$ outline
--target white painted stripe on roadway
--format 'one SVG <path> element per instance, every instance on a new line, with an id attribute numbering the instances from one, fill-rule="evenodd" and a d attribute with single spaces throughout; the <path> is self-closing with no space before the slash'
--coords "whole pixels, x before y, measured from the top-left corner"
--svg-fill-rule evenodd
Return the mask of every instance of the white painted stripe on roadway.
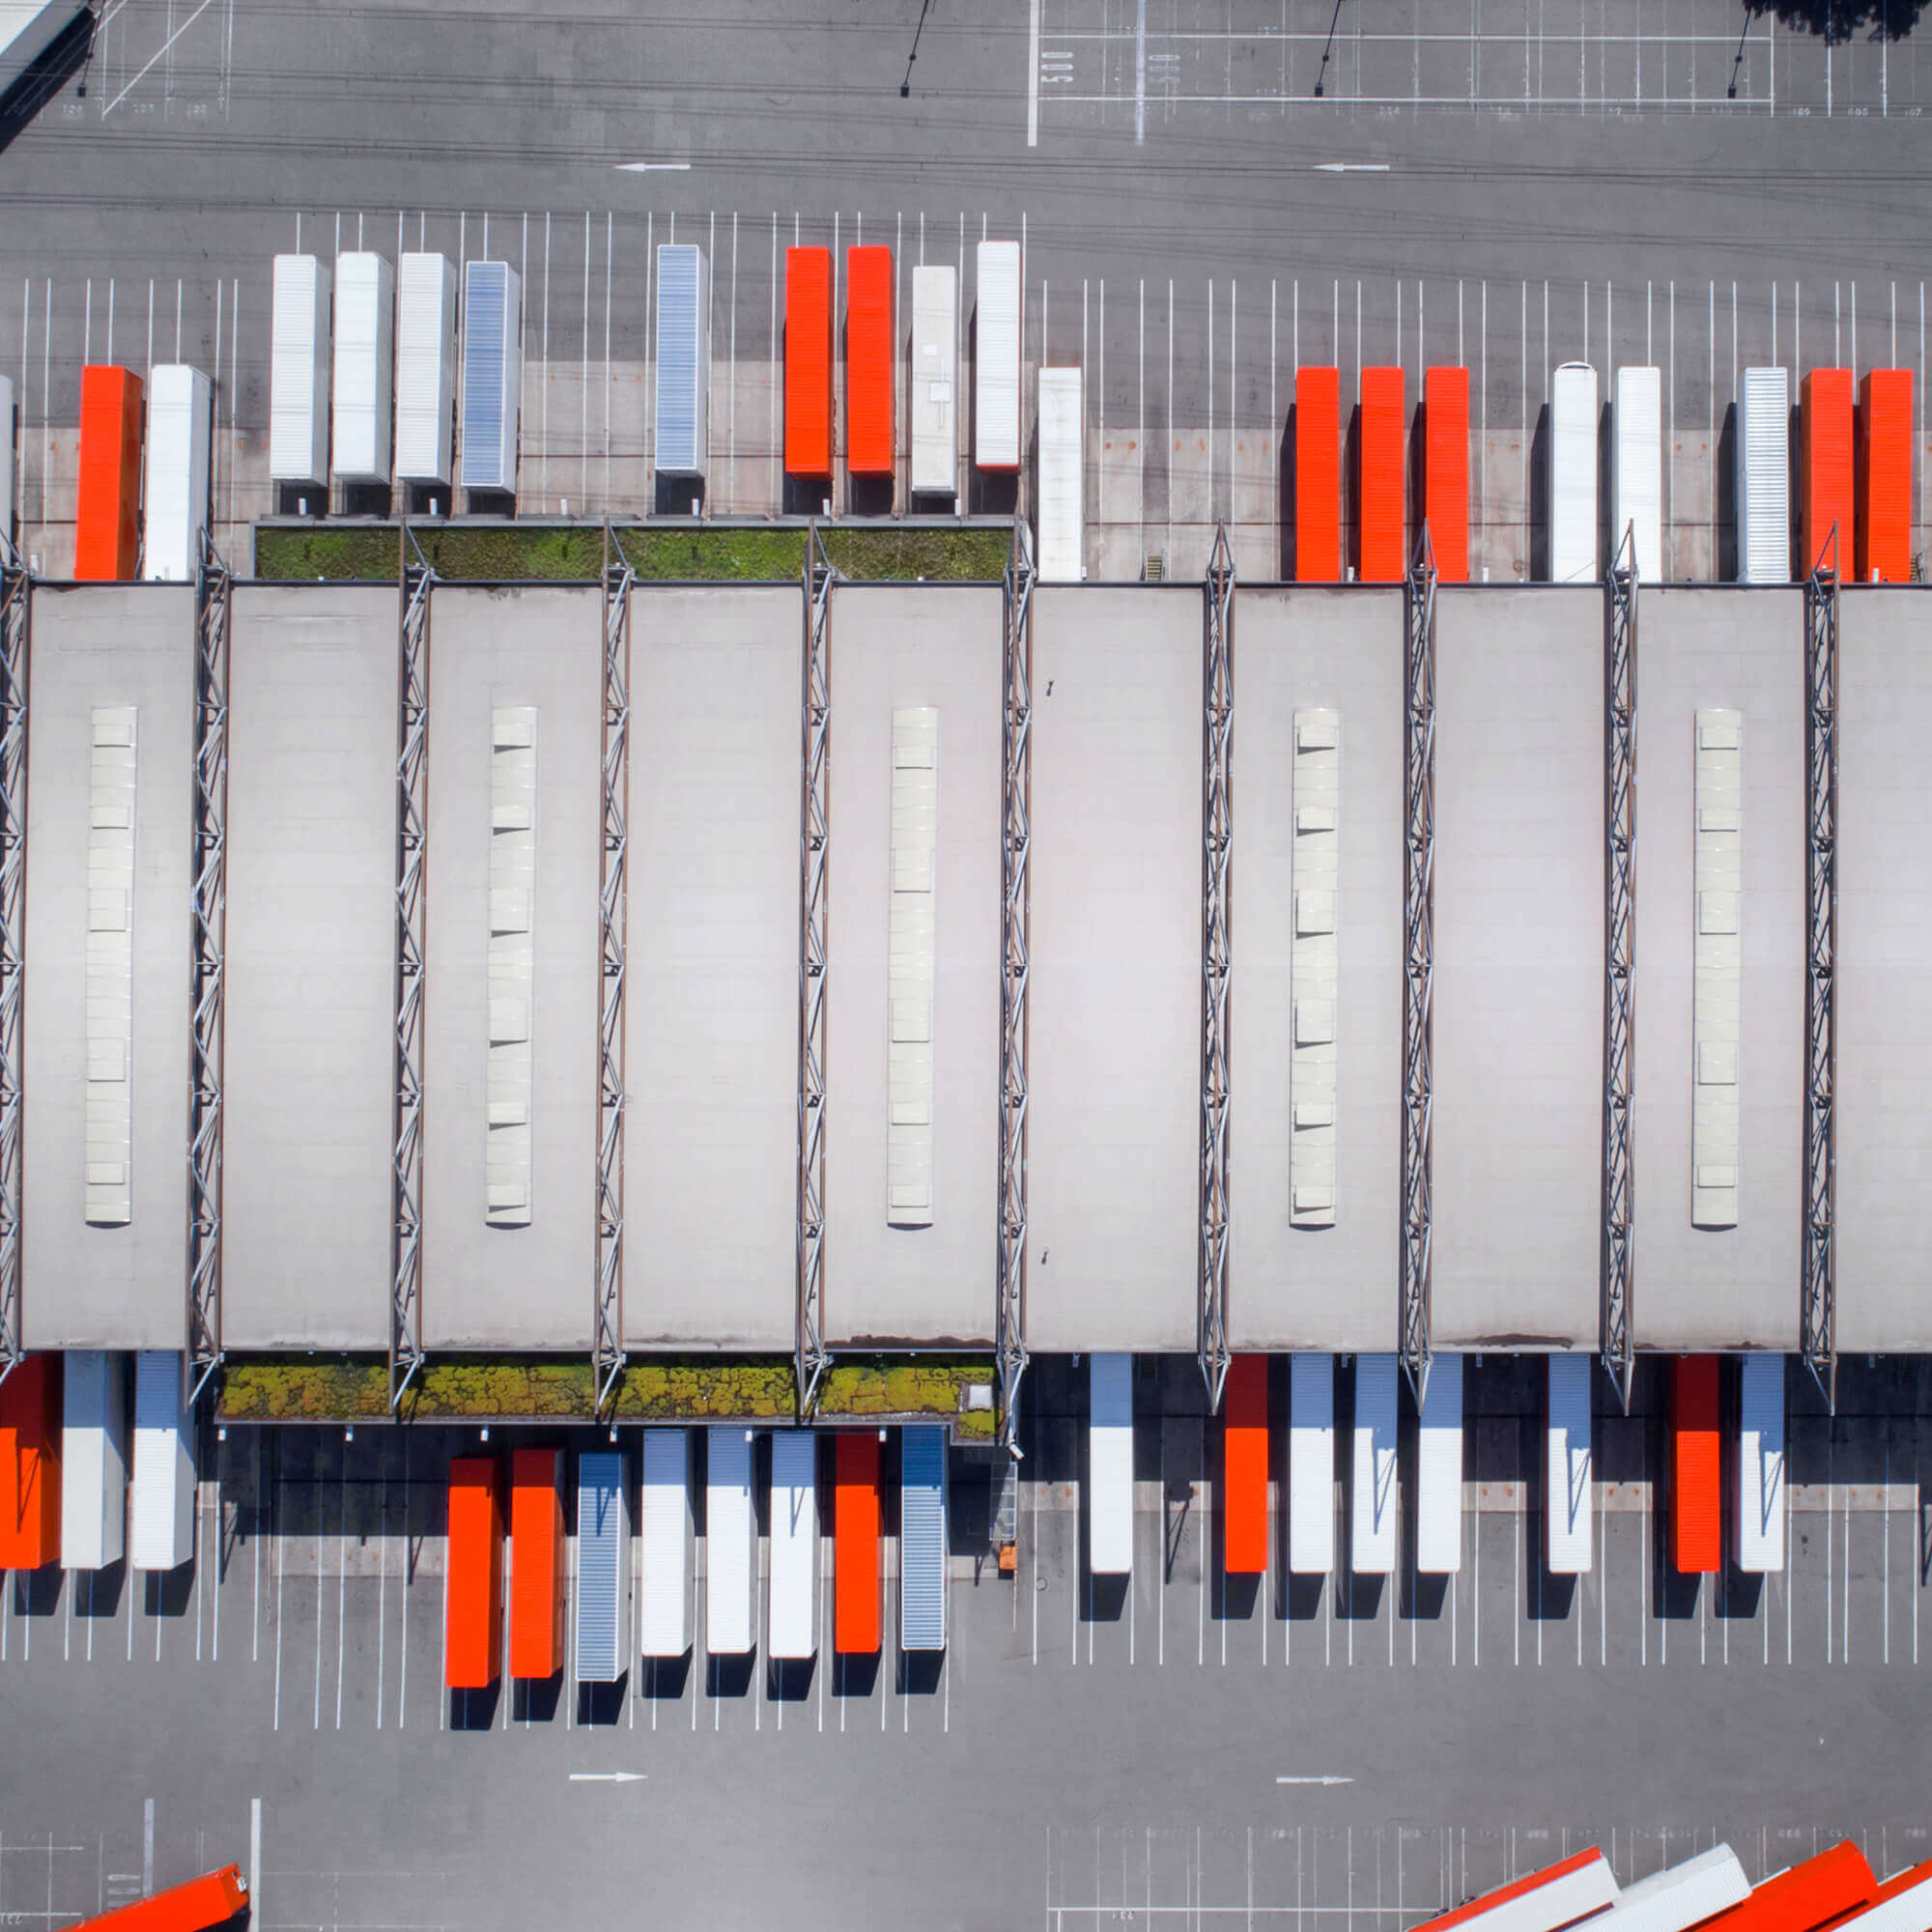
<path id="1" fill-rule="evenodd" d="M 661 171 L 690 171 L 692 164 L 688 161 L 640 161 L 614 164 L 616 171 L 639 173 Z"/>
<path id="2" fill-rule="evenodd" d="M 1030 0 L 1027 145 L 1031 148 L 1037 146 L 1040 0 Z"/>

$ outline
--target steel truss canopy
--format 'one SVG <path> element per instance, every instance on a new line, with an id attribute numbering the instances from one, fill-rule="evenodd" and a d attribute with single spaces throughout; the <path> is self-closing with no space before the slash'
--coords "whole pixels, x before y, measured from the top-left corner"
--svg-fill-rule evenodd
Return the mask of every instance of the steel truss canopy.
<path id="1" fill-rule="evenodd" d="M 1634 528 L 1628 529 L 1605 583 L 1605 940 L 1603 1296 L 1602 1360 L 1628 1413 L 1634 1357 L 1632 1301 L 1634 1247 L 1634 915 L 1636 777 L 1637 577 Z"/>
<path id="2" fill-rule="evenodd" d="M 5 532 L 0 530 L 0 1379 L 19 1362 L 22 1352 L 21 1215 L 24 1150 L 22 1096 L 25 934 L 26 762 L 31 581 Z"/>
<path id="3" fill-rule="evenodd" d="M 1232 765 L 1234 716 L 1234 563 L 1224 525 L 1218 526 L 1205 584 L 1203 788 L 1203 977 L 1199 1358 L 1210 1411 L 1219 1407 L 1230 1362 L 1226 1316 L 1227 1259 L 1229 1233 L 1229 1135 L 1231 1094 L 1229 1056 L 1229 997 L 1232 974 L 1231 872 L 1234 830 Z"/>
<path id="4" fill-rule="evenodd" d="M 1028 1360 L 1025 1333 L 1026 1247 L 1027 1243 L 1028 1016 L 1030 905 L 1032 661 L 1032 598 L 1035 579 L 1029 526 L 1016 519 L 1003 587 L 1002 974 L 1000 1058 L 1000 1190 L 996 1341 L 1000 1380 L 1001 1440 L 1016 1459 L 1020 1387 Z"/>
<path id="5" fill-rule="evenodd" d="M 1837 941 L 1837 863 L 1839 531 L 1834 524 L 1805 588 L 1807 906 L 1804 1181 L 1801 1342 L 1803 1359 L 1834 1411 L 1836 1368 L 1835 1247 L 1835 975 Z"/>
<path id="6" fill-rule="evenodd" d="M 1406 583 L 1405 727 L 1404 1065 L 1401 1264 L 1400 1355 L 1419 1410 L 1425 1396 L 1431 1357 L 1432 1156 L 1434 1081 L 1432 1060 L 1434 953 L 1436 570 L 1426 523 Z"/>

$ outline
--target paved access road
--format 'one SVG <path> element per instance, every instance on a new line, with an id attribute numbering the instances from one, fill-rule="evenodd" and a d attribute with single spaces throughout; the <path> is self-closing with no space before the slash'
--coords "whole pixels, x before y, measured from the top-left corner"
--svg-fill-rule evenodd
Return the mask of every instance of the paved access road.
<path id="1" fill-rule="evenodd" d="M 1399 1932 L 1449 1899 L 1596 1841 L 1627 1881 L 1725 1836 L 1755 1877 L 1848 1831 L 1888 1869 L 1932 1855 L 1914 1766 L 1931 1699 L 1915 1375 L 1850 1373 L 1835 1424 L 1794 1396 L 1792 1564 L 1785 1577 L 1687 1586 L 1662 1567 L 1655 1480 L 1662 1431 L 1642 1389 L 1635 1417 L 1600 1418 L 1597 1566 L 1574 1584 L 1544 1576 L 1524 1492 L 1539 1449 L 1527 1374 L 1496 1361 L 1471 1375 L 1463 1567 L 1452 1580 L 1333 1578 L 1220 1586 L 1194 1366 L 1177 1359 L 1140 1387 L 1140 1537 L 1131 1586 L 1097 1584 L 1081 1567 L 1079 1376 L 1065 1361 L 1037 1364 L 1018 1577 L 1003 1581 L 985 1559 L 985 1465 L 955 1458 L 951 1649 L 944 1659 L 763 1668 L 696 1661 L 592 1699 L 552 1689 L 449 1696 L 440 1690 L 440 1485 L 451 1435 L 232 1430 L 207 1469 L 203 1561 L 171 1578 L 8 1593 L 0 1696 L 12 1747 L 0 1782 L 0 1916 L 44 1924 L 218 1859 L 255 1864 L 267 1925 L 515 1927 L 557 1919 L 620 1924 L 644 1905 L 663 1922 L 1073 1926 L 1145 1919 L 1313 1927 L 1346 1910 Z"/>

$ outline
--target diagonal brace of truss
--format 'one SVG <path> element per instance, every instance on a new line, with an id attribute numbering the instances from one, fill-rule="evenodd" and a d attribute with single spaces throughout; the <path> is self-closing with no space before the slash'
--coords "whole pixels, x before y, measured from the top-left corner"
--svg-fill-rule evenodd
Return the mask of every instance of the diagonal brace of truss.
<path id="1" fill-rule="evenodd" d="M 1025 1297 L 1028 1211 L 1027 1173 L 1030 936 L 1031 686 L 1031 604 L 1035 579 L 1029 526 L 1017 518 L 1004 581 L 1003 732 L 1001 1086 L 999 1267 L 996 1331 L 999 1373 L 1002 1442 L 1016 1459 L 1020 1387 L 1029 1359 L 1025 1337 Z"/>
<path id="2" fill-rule="evenodd" d="M 1218 1409 L 1229 1365 L 1226 1315 L 1226 1266 L 1229 1233 L 1228 1128 L 1231 1094 L 1228 1007 L 1232 968 L 1232 760 L 1234 715 L 1234 563 L 1224 526 L 1218 527 L 1206 581 L 1204 655 L 1203 990 L 1201 1159 L 1201 1222 L 1198 1350 L 1210 1411 Z"/>
<path id="3" fill-rule="evenodd" d="M 630 675 L 630 610 L 634 572 L 615 533 L 606 523 L 603 571 L 604 606 L 602 648 L 599 1080 L 597 1207 L 598 1258 L 593 1330 L 596 1410 L 603 1414 L 625 1364 L 623 1293 L 625 1055 L 626 1027 L 629 691 Z"/>
<path id="4" fill-rule="evenodd" d="M 1605 701 L 1605 1082 L 1602 1284 L 1602 1361 L 1629 1413 L 1634 1353 L 1632 1294 L 1634 1275 L 1634 875 L 1636 791 L 1637 580 L 1634 530 L 1628 531 L 1606 581 Z"/>
<path id="5" fill-rule="evenodd" d="M 832 584 L 836 579 L 815 522 L 810 528 L 803 575 L 804 608 L 802 696 L 800 993 L 798 1161 L 798 1263 L 795 1364 L 800 1416 L 810 1415 L 830 1358 L 824 1347 L 822 1316 L 824 1210 L 828 914 L 830 610 Z"/>
<path id="6" fill-rule="evenodd" d="M 231 573 L 205 531 L 196 581 L 195 741 L 193 847 L 188 1232 L 187 1362 L 190 1408 L 222 1361 L 222 1239 L 225 1023 L 224 986 Z"/>
<path id="7" fill-rule="evenodd" d="M 31 580 L 4 532 L 0 530 L 0 1380 L 19 1362 L 22 1352 L 21 1268 L 21 1211 L 23 1174 L 22 1071 L 23 1060 L 24 883 L 26 847 L 28 691 Z"/>
<path id="8" fill-rule="evenodd" d="M 390 1408 L 395 1409 L 423 1362 L 421 1336 L 421 1223 L 423 1177 L 423 1068 L 426 930 L 427 761 L 430 679 L 430 611 L 435 574 L 405 524 L 399 541 L 399 691 L 396 982 L 395 986 L 393 1188 L 394 1225 L 389 1359 Z"/>
<path id="9" fill-rule="evenodd" d="M 1404 1105 L 1400 1336 L 1401 1359 L 1419 1409 L 1424 1401 L 1431 1359 L 1431 1262 L 1433 1220 L 1433 1016 L 1436 571 L 1426 523 L 1406 582 Z"/>
<path id="10" fill-rule="evenodd" d="M 1836 864 L 1839 533 L 1834 526 L 1805 589 L 1806 662 L 1807 880 L 1806 1033 L 1804 1145 L 1805 1182 L 1801 1324 L 1802 1356 L 1833 1412 L 1835 1407 L 1835 1051 Z"/>

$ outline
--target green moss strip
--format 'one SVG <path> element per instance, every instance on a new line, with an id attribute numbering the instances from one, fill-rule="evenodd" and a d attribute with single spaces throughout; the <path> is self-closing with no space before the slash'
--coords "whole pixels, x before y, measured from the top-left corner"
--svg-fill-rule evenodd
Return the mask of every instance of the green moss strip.
<path id="1" fill-rule="evenodd" d="M 444 579 L 475 582 L 595 581 L 604 565 L 601 526 L 411 526 L 424 556 Z M 624 552 L 641 582 L 798 582 L 803 570 L 807 532 L 795 527 L 630 527 L 618 532 Z M 853 581 L 995 582 L 1001 578 L 1010 550 L 1010 534 L 1004 528 L 830 528 L 824 533 L 828 559 Z M 395 526 L 259 527 L 255 537 L 255 571 L 262 580 L 393 582 L 397 576 L 399 536 Z"/>
<path id="2" fill-rule="evenodd" d="M 573 1358 L 481 1355 L 433 1358 L 413 1382 L 404 1406 L 407 1419 L 489 1421 L 584 1420 L 593 1412 L 594 1389 L 589 1363 Z M 794 1365 L 784 1358 L 639 1357 L 625 1370 L 611 1410 L 617 1420 L 788 1422 L 797 1411 Z M 963 1389 L 994 1382 L 994 1364 L 987 1358 L 945 1356 L 862 1356 L 837 1358 L 821 1385 L 817 1420 L 930 1418 L 947 1422 L 966 1439 L 992 1439 L 996 1419 L 991 1410 L 963 1410 Z M 378 1420 L 388 1415 L 386 1363 L 370 1356 L 259 1356 L 233 1359 L 225 1366 L 218 1414 L 224 1422 Z"/>

